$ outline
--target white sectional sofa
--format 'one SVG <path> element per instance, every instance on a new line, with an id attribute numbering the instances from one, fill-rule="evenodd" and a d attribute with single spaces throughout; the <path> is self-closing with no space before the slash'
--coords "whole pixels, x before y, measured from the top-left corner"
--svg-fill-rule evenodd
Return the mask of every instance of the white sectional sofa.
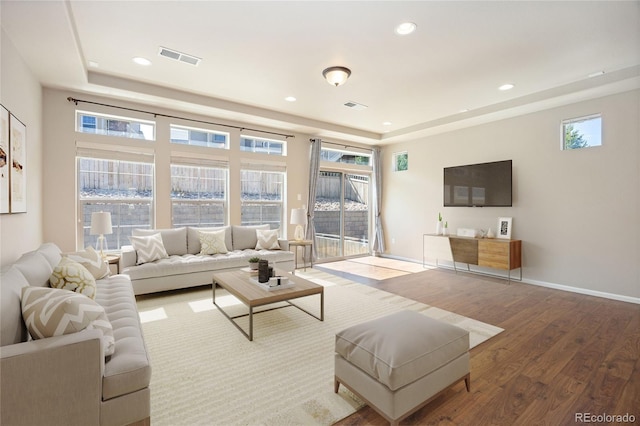
<path id="1" fill-rule="evenodd" d="M 132 245 L 123 245 L 119 267 L 120 273 L 128 275 L 131 279 L 135 294 L 139 295 L 169 290 L 212 284 L 212 272 L 247 267 L 249 258 L 256 257 L 267 260 L 278 268 L 289 271 L 294 271 L 294 253 L 288 250 L 288 242 L 282 239 L 278 240 L 279 249 L 256 249 L 258 241 L 257 230 L 269 230 L 269 225 L 249 226 L 231 226 L 208 228 L 185 227 L 169 229 L 147 230 L 134 230 L 133 236 L 150 235 L 160 233 L 168 257 L 150 262 L 139 264 L 138 254 Z M 210 255 L 200 254 L 201 248 L 199 230 L 208 232 L 225 229 L 225 245 L 228 252 Z"/>
<path id="2" fill-rule="evenodd" d="M 1 299 L 0 398 L 0 425 L 148 425 L 150 420 L 150 391 L 151 365 L 144 339 L 130 279 L 125 275 L 114 275 L 96 280 L 95 300 L 68 290 L 48 289 L 50 276 L 63 257 L 56 244 L 46 243 L 36 250 L 25 254 L 13 264 L 3 268 L 0 274 Z M 103 330 L 90 327 L 60 335 L 32 340 L 22 315 L 23 288 L 37 287 L 37 291 L 56 291 L 89 300 L 96 313 L 101 306 L 110 324 L 115 342 L 113 354 L 106 356 Z M 52 307 L 69 306 L 70 299 L 63 295 L 63 303 L 56 303 L 51 299 L 45 301 L 48 310 L 34 316 L 40 319 L 43 314 L 49 319 L 54 318 Z M 72 319 L 78 324 L 82 315 L 74 312 Z M 78 312 L 87 312 L 84 302 L 80 303 Z M 52 325 L 58 328 L 69 316 Z"/>

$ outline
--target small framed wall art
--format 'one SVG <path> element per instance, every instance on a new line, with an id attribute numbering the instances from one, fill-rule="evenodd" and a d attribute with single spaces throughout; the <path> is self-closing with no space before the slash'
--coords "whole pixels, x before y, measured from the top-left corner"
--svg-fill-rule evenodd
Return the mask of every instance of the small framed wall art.
<path id="1" fill-rule="evenodd" d="M 27 171 L 26 158 L 26 126 L 12 114 L 10 112 L 9 125 L 10 169 L 10 209 L 11 213 L 26 213 L 26 195 L 27 188 L 26 175 Z"/>
<path id="2" fill-rule="evenodd" d="M 11 165 L 10 164 L 9 135 L 9 112 L 4 106 L 0 105 L 0 213 L 2 214 L 10 212 L 9 198 L 9 192 L 10 188 L 9 179 Z"/>
<path id="3" fill-rule="evenodd" d="M 512 217 L 501 217 L 498 219 L 497 234 L 497 238 L 507 239 L 511 239 L 512 229 Z"/>

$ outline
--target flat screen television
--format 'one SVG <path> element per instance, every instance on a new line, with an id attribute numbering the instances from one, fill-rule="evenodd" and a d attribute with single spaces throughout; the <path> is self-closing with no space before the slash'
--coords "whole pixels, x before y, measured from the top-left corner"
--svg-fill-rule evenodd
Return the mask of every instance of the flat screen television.
<path id="1" fill-rule="evenodd" d="M 512 207 L 512 160 L 500 161 L 444 168 L 444 207 Z"/>

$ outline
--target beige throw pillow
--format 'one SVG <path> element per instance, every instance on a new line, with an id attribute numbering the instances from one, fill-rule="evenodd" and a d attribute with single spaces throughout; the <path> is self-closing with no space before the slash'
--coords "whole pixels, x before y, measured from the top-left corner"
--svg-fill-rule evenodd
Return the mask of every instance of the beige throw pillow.
<path id="1" fill-rule="evenodd" d="M 82 294 L 92 299 L 95 299 L 96 293 L 96 282 L 94 276 L 81 264 L 67 257 L 62 257 L 59 263 L 54 269 L 49 279 L 49 283 L 52 288 L 63 289 Z"/>
<path id="2" fill-rule="evenodd" d="M 66 254 L 65 256 L 72 260 L 77 262 L 84 266 L 93 276 L 96 279 L 100 279 L 110 276 L 110 270 L 107 262 L 104 261 L 98 252 L 89 245 L 84 251 Z"/>
<path id="3" fill-rule="evenodd" d="M 21 299 L 22 315 L 28 330 L 33 339 L 38 339 L 75 333 L 85 329 L 99 329 L 104 334 L 102 338 L 105 356 L 113 355 L 115 348 L 115 342 L 112 327 L 102 306 L 87 297 L 66 290 L 27 286 L 22 288 Z"/>
<path id="4" fill-rule="evenodd" d="M 201 248 L 200 254 L 207 255 L 220 254 L 224 254 L 229 253 L 225 243 L 225 238 L 226 230 L 222 229 L 217 231 L 199 231 L 199 236 L 200 240 Z"/>
<path id="5" fill-rule="evenodd" d="M 258 250 L 280 250 L 280 246 L 278 240 L 278 230 L 260 230 L 256 230 L 257 236 L 257 243 L 255 249 Z"/>
<path id="6" fill-rule="evenodd" d="M 137 265 L 169 257 L 165 249 L 162 238 L 160 233 L 159 233 L 148 236 L 130 236 L 129 238 L 137 254 Z"/>

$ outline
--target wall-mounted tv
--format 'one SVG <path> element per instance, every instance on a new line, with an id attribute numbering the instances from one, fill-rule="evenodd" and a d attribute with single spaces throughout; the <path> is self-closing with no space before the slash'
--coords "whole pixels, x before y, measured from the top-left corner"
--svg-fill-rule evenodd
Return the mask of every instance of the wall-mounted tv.
<path id="1" fill-rule="evenodd" d="M 512 207 L 512 160 L 500 161 L 444 168 L 444 207 Z"/>

